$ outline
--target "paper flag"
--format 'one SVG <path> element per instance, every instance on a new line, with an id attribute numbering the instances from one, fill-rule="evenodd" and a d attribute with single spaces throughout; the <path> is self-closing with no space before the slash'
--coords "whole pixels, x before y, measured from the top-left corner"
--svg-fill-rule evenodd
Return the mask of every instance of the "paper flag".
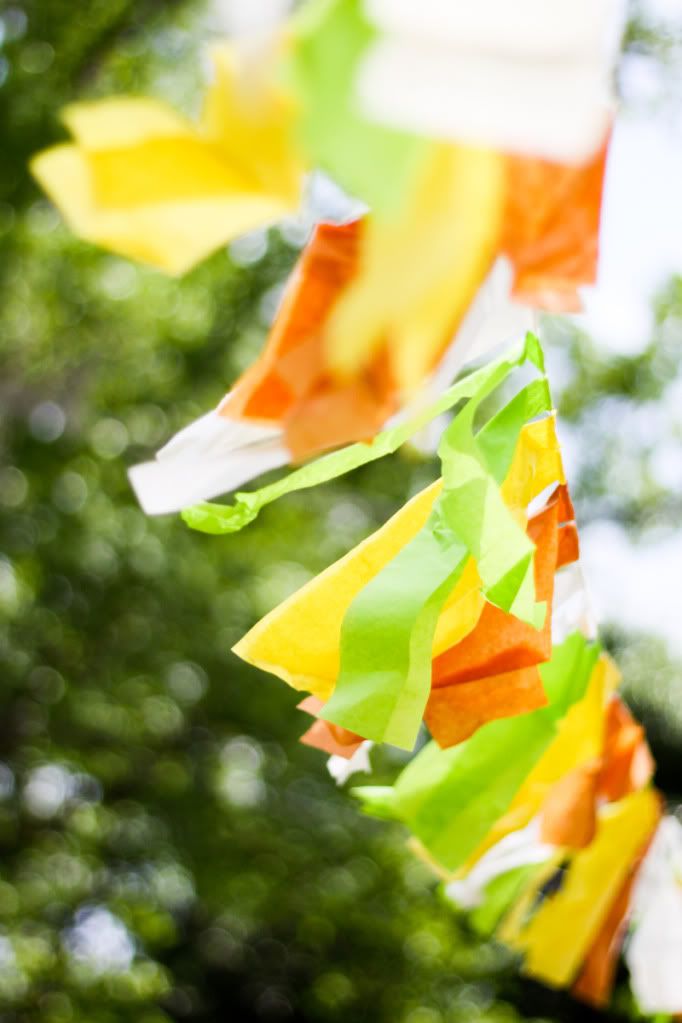
<path id="1" fill-rule="evenodd" d="M 324 711 L 325 719 L 370 738 L 412 749 L 430 690 L 433 638 L 441 608 L 458 582 L 470 557 L 474 558 L 484 593 L 490 601 L 539 628 L 547 608 L 535 602 L 533 574 L 533 546 L 503 501 L 499 488 L 512 463 L 513 449 L 504 451 L 493 431 L 474 437 L 472 427 L 477 408 L 492 389 L 489 385 L 474 395 L 445 431 L 439 449 L 443 470 L 443 487 L 422 530 L 358 593 L 342 624 L 340 672 L 333 693 Z M 506 444 L 513 444 L 526 419 L 549 409 L 549 396 L 541 380 L 524 389 L 501 414 Z"/>
<path id="2" fill-rule="evenodd" d="M 342 622 L 354 598 L 419 532 L 426 523 L 441 488 L 440 483 L 435 483 L 413 499 L 384 526 L 338 562 L 309 583 L 263 619 L 235 646 L 235 652 L 244 659 L 276 674 L 295 688 L 307 689 L 324 700 L 330 695 L 339 673 Z M 469 564 L 464 569 L 458 592 L 453 592 L 444 609 L 443 620 L 433 640 L 436 653 L 457 642 L 477 621 L 482 605 L 479 594 L 480 578 L 474 564 Z M 449 400 L 481 398 L 507 377 L 515 361 L 502 359 L 480 373 L 472 374 L 451 390 Z M 516 399 L 515 404 L 522 424 L 524 417 L 543 410 L 549 400 L 541 379 L 530 391 L 530 405 Z M 348 449 L 346 454 L 355 452 L 367 460 L 368 446 Z M 492 429 L 484 446 L 492 450 L 496 434 Z M 398 440 L 402 428 L 398 427 L 390 440 Z M 525 552 L 532 549 L 522 536 Z M 529 390 L 523 389 L 522 399 L 528 398 Z M 339 460 L 340 452 L 327 459 Z M 300 471 L 305 474 L 312 466 Z"/>
<path id="3" fill-rule="evenodd" d="M 547 602 L 548 610 L 543 628 L 538 630 L 490 604 L 486 604 L 475 627 L 464 639 L 435 658 L 432 667 L 432 686 L 424 717 L 432 737 L 444 748 L 464 740 L 487 721 L 535 710 L 547 704 L 538 670 L 534 666 L 549 659 L 551 652 L 551 611 L 554 573 L 556 568 L 558 552 L 560 498 L 565 488 L 560 488 L 542 512 L 531 519 L 527 530 L 535 545 L 535 586 L 537 599 Z M 542 420 L 524 429 L 522 437 L 536 434 L 535 426 L 544 424 Z M 539 490 L 544 489 L 545 478 L 536 476 L 535 481 Z M 557 473 L 564 478 L 560 465 Z"/>
<path id="4" fill-rule="evenodd" d="M 379 816 L 387 816 L 403 821 L 439 864 L 449 871 L 457 870 L 479 848 L 493 826 L 509 808 L 512 801 L 557 734 L 557 726 L 566 713 L 585 693 L 599 649 L 577 633 L 554 650 L 551 661 L 541 666 L 540 672 L 549 703 L 548 707 L 521 716 L 488 723 L 465 742 L 443 751 L 433 741 L 420 751 L 400 774 L 394 786 L 384 788 L 368 787 L 352 790 L 367 811 Z"/>
<path id="5" fill-rule="evenodd" d="M 646 850 L 644 848 L 635 859 L 626 878 L 588 952 L 576 981 L 572 988 L 573 995 L 597 1008 L 604 1008 L 609 1002 L 614 984 L 618 959 L 627 929 L 631 907 L 633 891 Z"/>
<path id="6" fill-rule="evenodd" d="M 145 262 L 174 275 L 183 273 L 219 247 L 243 233 L 281 218 L 298 206 L 302 182 L 302 165 L 292 141 L 292 110 L 283 95 L 265 80 L 249 84 L 240 80 L 237 54 L 225 45 L 213 50 L 215 79 L 207 91 L 202 120 L 197 126 L 158 100 L 116 98 L 74 105 L 65 109 L 63 118 L 75 142 L 56 146 L 36 156 L 30 165 L 34 175 L 62 212 L 75 234 L 120 254 Z"/>
<path id="7" fill-rule="evenodd" d="M 540 836 L 542 841 L 557 846 L 576 849 L 582 849 L 589 845 L 595 836 L 597 825 L 597 798 L 600 763 L 596 760 L 581 765 L 575 768 L 555 783 L 548 795 L 541 812 Z"/>
<path id="8" fill-rule="evenodd" d="M 288 464 L 291 456 L 284 443 L 281 428 L 224 419 L 214 411 L 203 416 L 178 433 L 158 452 L 154 461 L 138 464 L 128 470 L 129 480 L 144 511 L 151 516 L 178 511 L 212 496 L 229 491 L 268 471 Z"/>
<path id="9" fill-rule="evenodd" d="M 633 864 L 650 839 L 660 817 L 660 799 L 652 789 L 645 789 L 629 796 L 617 803 L 606 804 L 600 810 L 597 834 L 593 842 L 573 857 L 559 890 L 543 899 L 530 919 L 519 919 L 519 914 L 514 914 L 502 924 L 498 937 L 513 948 L 524 953 L 524 971 L 547 984 L 560 987 L 568 985 L 574 979 L 627 879 Z"/>
<path id="10" fill-rule="evenodd" d="M 518 0 L 511 6 L 504 0 L 486 0 L 474 7 L 435 0 L 416 5 L 406 0 L 366 0 L 365 9 L 377 32 L 374 40 L 367 39 L 356 81 L 358 105 L 365 115 L 385 124 L 431 138 L 463 141 L 511 152 L 577 163 L 589 158 L 602 141 L 613 104 L 611 78 L 624 11 L 619 0 L 560 0 L 549 5 L 539 0 Z"/>
<path id="11" fill-rule="evenodd" d="M 615 695 L 608 705 L 605 729 L 603 761 L 599 777 L 599 795 L 610 801 L 614 801 L 646 785 L 652 778 L 655 765 L 644 736 L 644 729 L 636 723 L 625 704 Z"/>
<path id="12" fill-rule="evenodd" d="M 464 741 L 487 722 L 502 718 L 508 718 L 547 706 L 547 700 L 538 668 L 523 668 L 471 681 L 459 683 L 431 690 L 424 714 L 424 721 L 433 739 L 444 749 Z"/>
<path id="13" fill-rule="evenodd" d="M 577 167 L 519 157 L 510 157 L 507 162 L 507 202 L 503 220 L 501 249 L 511 260 L 514 270 L 513 296 L 519 301 L 556 313 L 581 311 L 582 306 L 577 290 L 580 286 L 592 284 L 596 281 L 600 217 L 607 148 L 605 142 L 588 162 Z"/>
<path id="14" fill-rule="evenodd" d="M 339 649 L 342 621 L 355 596 L 426 522 L 440 485 L 436 483 L 416 496 L 379 530 L 343 558 L 314 579 L 259 622 L 234 648 L 234 652 L 243 659 L 282 678 L 296 689 L 307 689 L 324 701 L 331 694 L 339 671 Z M 480 612 L 480 604 L 476 601 L 467 613 L 473 627 Z M 477 592 L 477 577 L 474 572 L 468 585 Z"/>
<path id="15" fill-rule="evenodd" d="M 618 676 L 608 656 L 602 653 L 591 671 L 585 692 L 567 711 L 563 717 L 559 716 L 554 736 L 519 788 L 505 813 L 496 820 L 480 845 L 473 850 L 465 865 L 467 870 L 483 855 L 506 835 L 524 827 L 540 812 L 555 785 L 574 770 L 591 764 L 603 756 L 605 708 Z M 575 634 L 553 647 L 561 650 L 566 642 L 578 642 Z"/>
<path id="16" fill-rule="evenodd" d="M 552 635 L 553 643 L 560 643 L 571 633 L 578 630 L 589 638 L 595 638 L 597 634 L 597 626 L 591 600 L 580 563 L 571 563 L 556 574 L 552 622 Z"/>
<path id="17" fill-rule="evenodd" d="M 128 474 L 137 496 L 147 514 L 161 514 L 184 509 L 202 500 L 229 491 L 261 473 L 324 448 L 374 436 L 392 410 L 404 405 L 388 425 L 407 421 L 438 399 L 467 360 L 478 357 L 503 341 L 517 340 L 530 325 L 528 313 L 509 300 L 509 274 L 501 261 L 480 290 L 440 362 L 406 404 L 387 368 L 387 349 L 383 348 L 372 364 L 348 382 L 330 376 L 325 361 L 324 327 L 338 298 L 355 273 L 363 225 L 356 221 L 340 226 L 319 224 L 291 277 L 264 350 L 216 409 L 188 426 L 158 453 L 155 460 L 133 467 Z"/>
<path id="18" fill-rule="evenodd" d="M 337 303 L 326 331 L 326 352 L 331 371 L 348 378 L 363 369 L 386 344 L 390 370 L 402 392 L 412 392 L 434 366 L 456 330 L 493 263 L 500 234 L 505 197 L 505 161 L 490 151 L 439 145 L 432 150 L 405 197 L 399 214 L 389 219 L 369 216 L 361 248 L 358 275 Z"/>
<path id="19" fill-rule="evenodd" d="M 234 649 L 239 656 L 282 677 L 296 688 L 306 688 L 322 698 L 334 691 L 323 713 L 324 719 L 365 737 L 412 747 L 430 686 L 432 652 L 453 644 L 474 626 L 482 608 L 478 591 L 481 581 L 490 598 L 522 618 L 534 620 L 536 614 L 532 573 L 533 547 L 505 506 L 497 486 L 512 464 L 527 472 L 527 462 L 514 460 L 515 442 L 526 420 L 549 409 L 549 396 L 543 379 L 529 385 L 474 438 L 471 427 L 478 405 L 508 373 L 508 367 L 501 363 L 496 374 L 468 381 L 469 400 L 445 433 L 442 448 L 445 487 L 434 486 L 417 497 L 379 531 L 264 619 Z M 419 649 L 411 638 L 420 625 L 421 604 L 429 604 L 428 588 L 438 592 L 438 603 L 427 609 L 433 615 L 429 627 L 421 632 Z M 488 533 L 479 531 L 479 520 L 469 512 L 470 494 L 475 502 L 485 501 Z M 450 535 L 455 562 L 448 561 L 445 537 Z M 536 484 L 541 490 L 548 481 L 536 473 Z M 437 633 L 438 616 L 444 608 L 446 612 Z M 399 595 L 402 603 L 398 615 L 393 613 Z M 390 644 L 384 641 L 389 629 L 394 629 Z M 358 628 L 363 635 L 360 641 L 354 633 Z M 416 584 L 412 558 L 417 563 Z M 369 664 L 378 665 L 372 676 Z M 386 614 L 387 599 L 393 611 Z"/>
<path id="20" fill-rule="evenodd" d="M 551 651 L 551 608 L 554 575 L 557 566 L 559 527 L 558 519 L 559 505 L 557 496 L 529 522 L 527 531 L 536 548 L 535 561 L 535 587 L 537 599 L 547 603 L 548 610 L 543 627 L 539 630 L 504 613 L 500 608 L 490 604 L 486 605 L 475 629 L 457 645 L 449 648 L 436 658 L 433 665 L 433 684 L 435 688 L 448 687 L 461 683 L 538 664 L 549 659 Z"/>
<path id="21" fill-rule="evenodd" d="M 351 380 L 344 382 L 330 378 L 325 349 L 327 325 L 342 295 L 359 273 L 359 263 L 367 222 L 355 221 L 345 225 L 319 225 L 298 264 L 290 282 L 264 351 L 218 408 L 218 414 L 228 419 L 243 419 L 279 425 L 292 459 L 298 459 L 341 444 L 373 437 L 398 405 L 399 397 L 384 349 Z"/>
<path id="22" fill-rule="evenodd" d="M 144 507 L 153 512 L 171 511 L 231 488 L 288 458 L 299 459 L 356 438 L 369 439 L 415 388 L 423 385 L 456 330 L 444 368 L 451 374 L 470 356 L 484 354 L 492 342 L 467 321 L 466 313 L 498 247 L 513 257 L 517 291 L 522 299 L 550 309 L 579 307 L 578 286 L 594 281 L 604 152 L 585 168 L 572 169 L 530 160 L 507 160 L 506 212 L 499 215 L 501 161 L 478 151 L 440 148 L 428 164 L 433 180 L 414 192 L 414 202 L 401 217 L 387 224 L 374 217 L 342 226 L 321 225 L 295 271 L 264 353 L 219 406 L 218 417 L 207 417 L 182 434 L 182 449 L 170 445 L 160 455 L 160 465 L 149 463 L 133 470 L 130 477 Z M 250 443 L 233 419 L 274 431 L 260 443 Z M 482 208 L 491 211 L 490 220 L 470 212 Z M 511 308 L 503 294 L 496 311 Z"/>

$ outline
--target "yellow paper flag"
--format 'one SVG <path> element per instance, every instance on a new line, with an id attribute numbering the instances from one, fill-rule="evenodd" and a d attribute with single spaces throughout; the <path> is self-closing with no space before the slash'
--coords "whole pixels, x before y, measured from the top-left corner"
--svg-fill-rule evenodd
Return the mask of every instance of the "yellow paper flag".
<path id="1" fill-rule="evenodd" d="M 383 343 L 387 342 L 396 381 L 408 392 L 425 377 L 452 336 L 491 265 L 499 236 L 505 192 L 504 161 L 497 153 L 479 148 L 437 145 L 400 216 L 393 218 L 368 218 L 357 278 L 338 303 L 325 332 L 330 365 L 342 376 L 351 375 L 369 362 Z"/>
<path id="2" fill-rule="evenodd" d="M 255 625 L 233 649 L 244 660 L 276 675 L 296 689 L 308 690 L 324 700 L 332 693 L 339 672 L 341 627 L 346 613 L 355 597 L 416 534 L 425 524 L 442 484 L 438 480 L 413 498 L 383 526 L 346 555 L 308 583 Z M 556 462 L 557 442 L 553 421 L 553 417 L 527 425 L 522 429 L 510 471 L 502 489 L 517 501 L 528 502 L 552 483 L 563 480 L 560 464 Z M 434 657 L 459 642 L 475 627 L 484 604 L 480 589 L 480 579 L 474 562 L 470 559 L 457 585 L 447 599 L 438 621 L 432 649 Z M 519 514 L 525 514 L 525 507 L 519 505 Z"/>
<path id="3" fill-rule="evenodd" d="M 246 661 L 275 674 L 295 688 L 308 690 L 324 700 L 332 693 L 339 670 L 339 647 L 343 617 L 357 594 L 412 538 L 425 523 L 442 485 L 440 479 L 415 496 L 382 527 L 341 559 L 332 565 L 260 621 L 234 648 L 234 652 Z M 471 560 L 458 585 L 450 596 L 434 640 L 434 649 L 443 649 L 466 635 L 475 625 L 483 605 L 479 576 Z"/>
<path id="4" fill-rule="evenodd" d="M 546 897 L 527 923 L 519 921 L 517 913 L 504 923 L 497 935 L 500 939 L 525 954 L 525 972 L 548 984 L 559 987 L 567 986 L 574 978 L 623 884 L 633 862 L 643 849 L 657 824 L 660 814 L 660 797 L 650 788 L 632 794 L 619 802 L 605 805 L 600 812 L 597 834 L 592 843 L 573 857 L 562 885 L 557 893 Z"/>
<path id="5" fill-rule="evenodd" d="M 283 96 L 262 82 L 247 91 L 231 49 L 222 46 L 213 53 L 216 77 L 207 92 L 202 122 L 196 126 L 161 102 L 152 99 L 118 98 L 69 106 L 62 115 L 75 143 L 59 145 L 38 154 L 31 163 L 32 172 L 78 235 L 122 255 L 148 263 L 171 274 L 182 274 L 219 247 L 241 234 L 278 219 L 298 206 L 303 170 L 291 141 L 292 115 Z"/>

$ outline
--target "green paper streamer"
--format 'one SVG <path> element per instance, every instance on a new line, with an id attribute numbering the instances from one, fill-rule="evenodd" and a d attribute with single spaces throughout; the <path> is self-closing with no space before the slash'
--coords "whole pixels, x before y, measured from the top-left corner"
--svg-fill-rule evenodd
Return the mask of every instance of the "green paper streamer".
<path id="1" fill-rule="evenodd" d="M 414 180 L 432 144 L 421 138 L 365 119 L 356 101 L 355 86 L 357 70 L 368 48 L 379 34 L 363 15 L 361 0 L 321 0 L 307 6 L 293 25 L 295 46 L 283 68 L 300 104 L 299 133 L 303 147 L 310 161 L 327 172 L 348 192 L 364 201 L 379 216 L 390 215 L 403 206 L 405 194 Z"/>
<path id="2" fill-rule="evenodd" d="M 483 840 L 494 823 L 505 813 L 525 779 L 556 735 L 557 724 L 571 706 L 584 695 L 601 647 L 576 632 L 554 649 L 551 661 L 539 668 L 550 704 L 543 709 L 513 718 L 490 722 L 463 743 L 443 751 L 433 741 L 424 747 L 400 774 L 393 787 L 352 789 L 367 812 L 383 817 L 392 817 L 405 823 L 435 859 L 447 870 L 455 870 L 463 864 Z"/>
<path id="3" fill-rule="evenodd" d="M 536 605 L 533 572 L 534 546 L 505 504 L 498 486 L 509 470 L 520 432 L 527 419 L 551 408 L 546 381 L 536 381 L 525 388 L 490 422 L 488 432 L 481 431 L 484 453 L 472 429 L 479 405 L 499 383 L 494 375 L 484 382 L 444 432 L 439 448 L 443 472 L 443 488 L 424 527 L 354 599 L 344 619 L 341 635 L 341 666 L 335 689 L 321 717 L 376 742 L 386 742 L 410 750 L 414 746 L 431 686 L 431 651 L 436 625 L 446 599 L 455 586 L 470 556 L 474 556 L 485 592 L 501 608 L 538 627 L 544 622 L 545 604 Z"/>
<path id="4" fill-rule="evenodd" d="M 491 377 L 499 384 L 518 366 L 530 362 L 544 375 L 544 358 L 538 338 L 529 333 L 521 345 L 514 346 L 508 353 L 457 382 L 428 407 L 409 417 L 406 421 L 377 435 L 371 443 L 358 443 L 340 449 L 313 461 L 273 483 L 254 491 L 237 493 L 232 505 L 203 503 L 183 511 L 182 518 L 191 529 L 214 535 L 222 535 L 237 532 L 256 519 L 262 508 L 287 494 L 320 485 L 394 452 L 437 417 L 448 411 L 459 401 L 470 397 Z M 487 457 L 494 458 L 492 441 L 486 446 L 485 440 L 482 447 Z M 493 429 L 494 419 L 489 425 Z"/>

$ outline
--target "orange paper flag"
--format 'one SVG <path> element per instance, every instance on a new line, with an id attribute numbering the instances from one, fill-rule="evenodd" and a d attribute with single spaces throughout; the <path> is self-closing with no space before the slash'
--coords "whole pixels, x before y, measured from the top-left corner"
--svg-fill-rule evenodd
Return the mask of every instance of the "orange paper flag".
<path id="1" fill-rule="evenodd" d="M 446 650 L 433 660 L 432 687 L 424 718 L 431 735 L 443 749 L 465 740 L 487 721 L 529 712 L 547 704 L 537 666 L 549 659 L 551 652 L 551 606 L 556 568 L 577 558 L 577 546 L 572 540 L 562 542 L 566 529 L 575 533 L 575 524 L 563 521 L 574 514 L 566 486 L 559 486 L 544 508 L 528 522 L 527 532 L 536 545 L 535 578 L 537 598 L 548 602 L 544 627 L 538 630 L 490 604 L 486 604 L 476 626 L 462 641 Z"/>
<path id="2" fill-rule="evenodd" d="M 337 755 L 349 760 L 364 741 L 362 737 L 346 729 L 323 720 L 319 718 L 301 737 L 299 741 L 304 744 L 321 750 L 331 755 Z M 320 713 L 324 706 L 323 702 L 314 696 L 309 696 L 300 703 L 296 708 L 316 717 Z"/>
<path id="3" fill-rule="evenodd" d="M 613 696 L 607 709 L 604 742 L 604 758 L 599 779 L 599 795 L 608 801 L 615 801 L 645 786 L 652 777 L 655 765 L 641 726 L 637 724 L 627 707 L 619 697 Z"/>
<path id="4" fill-rule="evenodd" d="M 508 158 L 508 195 L 501 244 L 501 251 L 511 259 L 515 274 L 513 294 L 516 299 L 555 312 L 576 312 L 582 308 L 576 288 L 594 282 L 596 276 L 601 203 L 608 141 L 590 162 L 578 167 L 514 155 Z"/>
<path id="5" fill-rule="evenodd" d="M 293 273 L 264 350 L 256 362 L 241 378 L 219 407 L 220 416 L 283 426 L 285 442 L 294 459 L 302 459 L 330 447 L 371 438 L 398 406 L 398 392 L 389 371 L 386 350 L 382 349 L 360 373 L 345 381 L 336 380 L 328 372 L 325 355 L 324 328 L 335 304 L 357 272 L 363 222 L 358 220 L 341 226 L 320 223 Z"/>
<path id="6" fill-rule="evenodd" d="M 537 599 L 547 602 L 547 612 L 543 628 L 539 630 L 490 604 L 486 604 L 474 630 L 459 643 L 440 654 L 433 662 L 432 684 L 434 689 L 510 672 L 542 663 L 549 659 L 551 652 L 551 605 L 559 545 L 559 515 L 564 488 L 560 486 L 542 511 L 528 522 L 527 532 L 536 545 L 535 564 L 535 580 Z"/>
<path id="7" fill-rule="evenodd" d="M 495 719 L 510 717 L 546 706 L 547 700 L 537 667 L 530 667 L 471 681 L 432 689 L 424 717 L 425 722 L 432 736 L 441 748 L 447 748 L 465 740 L 484 724 Z"/>

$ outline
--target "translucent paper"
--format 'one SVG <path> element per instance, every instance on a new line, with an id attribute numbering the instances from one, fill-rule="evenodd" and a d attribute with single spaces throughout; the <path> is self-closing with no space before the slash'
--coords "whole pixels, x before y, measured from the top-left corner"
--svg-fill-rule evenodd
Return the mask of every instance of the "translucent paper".
<path id="1" fill-rule="evenodd" d="M 441 750 L 433 741 L 417 754 L 390 788 L 365 787 L 353 790 L 367 811 L 381 816 L 393 817 L 404 822 L 436 861 L 448 871 L 456 870 L 479 848 L 489 831 L 510 806 L 514 798 L 557 734 L 559 723 L 570 707 L 584 696 L 599 650 L 577 633 L 554 650 L 551 661 L 539 668 L 549 703 L 546 708 L 521 716 L 486 724 L 468 740 L 447 750 Z"/>
<path id="2" fill-rule="evenodd" d="M 62 114 L 75 143 L 57 146 L 38 155 L 32 162 L 32 172 L 62 212 L 75 233 L 124 256 L 145 262 L 173 274 L 181 274 L 234 237 L 283 217 L 298 206 L 302 182 L 302 165 L 292 140 L 292 113 L 281 93 L 262 81 L 249 96 L 240 78 L 234 53 L 226 46 L 214 49 L 215 80 L 207 91 L 202 121 L 196 126 L 163 103 L 152 99 L 117 98 L 70 106 Z"/>
<path id="3" fill-rule="evenodd" d="M 492 380 L 499 383 L 516 367 L 528 361 L 544 371 L 543 355 L 537 339 L 529 334 L 523 344 L 515 346 L 507 353 L 456 383 L 430 404 L 394 427 L 379 433 L 370 443 L 353 445 L 325 456 L 285 476 L 281 480 L 253 492 L 237 494 L 233 505 L 203 504 L 183 511 L 183 519 L 191 528 L 216 535 L 238 531 L 255 519 L 263 507 L 289 493 L 319 485 L 396 451 L 407 441 L 439 416 L 450 409 L 459 401 L 473 395 L 477 389 Z"/>

